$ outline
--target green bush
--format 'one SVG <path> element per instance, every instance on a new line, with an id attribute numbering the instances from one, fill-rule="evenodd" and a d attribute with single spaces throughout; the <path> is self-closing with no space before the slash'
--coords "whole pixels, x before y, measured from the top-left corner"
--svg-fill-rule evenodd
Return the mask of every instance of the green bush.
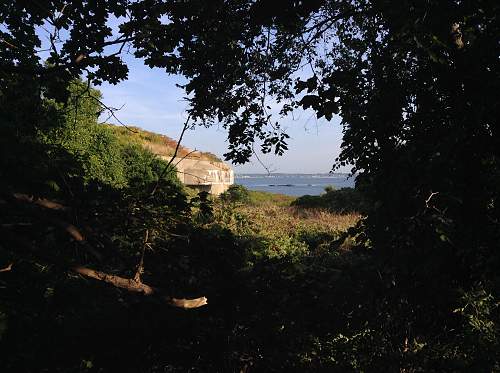
<path id="1" fill-rule="evenodd" d="M 177 178 L 175 168 L 171 166 L 167 169 L 167 163 L 140 145 L 136 144 L 130 144 L 122 146 L 122 157 L 124 161 L 124 172 L 126 176 L 128 186 L 134 188 L 143 188 L 153 183 L 156 183 L 160 177 L 163 179 L 163 183 L 167 181 L 175 184 L 181 186 L 180 182 Z"/>
<path id="2" fill-rule="evenodd" d="M 241 185 L 236 184 L 230 186 L 226 192 L 222 193 L 220 197 L 222 201 L 234 203 L 248 203 L 250 200 L 250 194 L 247 188 Z"/>
<path id="3" fill-rule="evenodd" d="M 367 204 L 361 192 L 354 188 L 343 188 L 336 190 L 329 186 L 325 188 L 325 193 L 318 196 L 305 195 L 300 197 L 293 201 L 291 205 L 304 208 L 321 208 L 326 209 L 332 212 L 341 213 L 348 213 L 352 212 L 365 213 L 367 210 Z"/>
<path id="4" fill-rule="evenodd" d="M 62 105 L 52 100 L 47 103 L 64 114 L 60 125 L 39 133 L 40 141 L 50 149 L 48 154 L 53 164 L 58 165 L 59 171 L 68 177 L 80 179 L 84 184 L 97 183 L 113 188 L 122 189 L 130 188 L 140 190 L 149 185 L 157 182 L 160 176 L 165 180 L 179 184 L 173 167 L 166 171 L 166 163 L 129 136 L 130 141 L 126 141 L 127 137 L 122 132 L 131 130 L 124 128 L 121 133 L 106 125 L 98 123 L 98 117 L 101 107 L 97 99 L 101 98 L 100 92 L 91 88 L 87 93 L 88 87 L 80 81 L 75 81 L 70 87 L 70 99 L 68 104 Z M 67 158 L 72 158 L 72 165 L 66 163 Z"/>

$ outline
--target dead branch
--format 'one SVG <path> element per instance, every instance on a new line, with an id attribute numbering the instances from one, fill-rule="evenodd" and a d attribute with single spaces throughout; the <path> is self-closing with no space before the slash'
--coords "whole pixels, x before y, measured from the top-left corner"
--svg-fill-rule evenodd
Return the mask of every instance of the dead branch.
<path id="1" fill-rule="evenodd" d="M 185 159 L 190 155 L 198 151 L 196 150 L 198 149 L 193 149 L 195 150 L 192 150 L 182 157 L 181 158 L 180 160 L 176 162 L 174 166 L 177 167 L 180 163 L 181 162 Z"/>
<path id="2" fill-rule="evenodd" d="M 10 263 L 7 267 L 0 269 L 0 273 L 2 272 L 6 272 L 11 271 L 13 264 L 14 263 Z"/>
<path id="3" fill-rule="evenodd" d="M 143 283 L 134 279 L 124 278 L 116 275 L 112 275 L 104 272 L 95 270 L 85 267 L 80 266 L 72 268 L 72 271 L 81 275 L 105 282 L 118 288 L 124 289 L 131 292 L 140 293 L 150 296 L 153 295 L 157 295 L 170 305 L 175 307 L 187 309 L 196 308 L 207 305 L 207 298 L 203 297 L 191 299 L 186 299 L 184 298 L 180 299 L 162 295 L 160 290 Z"/>
<path id="4" fill-rule="evenodd" d="M 9 42 L 3 38 L 0 38 L 0 42 L 2 42 L 8 46 L 10 48 L 15 49 L 18 47 L 13 44 Z"/>
<path id="5" fill-rule="evenodd" d="M 78 229 L 78 228 L 71 224 L 61 220 L 57 219 L 51 219 L 51 221 L 64 229 L 74 240 L 78 242 L 82 242 L 86 240 L 85 239 L 83 235 Z"/>
<path id="6" fill-rule="evenodd" d="M 446 211 L 446 209 L 442 210 L 438 209 L 434 203 L 436 201 L 432 201 L 436 198 L 433 198 L 440 195 L 440 192 L 432 192 L 432 190 L 430 194 L 428 197 L 425 201 L 425 203 L 426 209 L 433 210 L 440 214 L 444 214 Z"/>
<path id="7" fill-rule="evenodd" d="M 172 163 L 176 157 L 178 153 L 183 137 L 189 125 L 190 117 L 191 119 L 191 114 L 189 114 L 185 122 L 175 149 L 173 154 L 170 160 L 165 168 L 165 172 Z"/>
<path id="8" fill-rule="evenodd" d="M 459 23 L 453 23 L 451 27 L 450 35 L 452 40 L 452 42 L 456 48 L 457 49 L 461 49 L 464 47 L 463 36 Z"/>
<path id="9" fill-rule="evenodd" d="M 166 175 L 167 171 L 169 171 L 171 165 L 175 159 L 177 155 L 181 143 L 184 135 L 189 125 L 189 122 L 191 118 L 191 114 L 188 114 L 188 116 L 185 122 L 178 141 L 175 149 L 173 154 L 171 158 L 160 174 L 154 188 L 153 189 L 151 193 L 151 196 L 155 194 L 161 182 L 161 179 Z"/>
<path id="10" fill-rule="evenodd" d="M 83 53 L 81 53 L 75 58 L 74 63 L 77 64 L 78 64 L 86 58 L 86 55 Z"/>
<path id="11" fill-rule="evenodd" d="M 114 40 L 110 40 L 105 42 L 100 45 L 102 47 L 109 46 L 117 44 L 131 42 L 135 40 L 135 37 L 125 37 L 125 35 L 121 35 L 121 36 Z"/>
<path id="12" fill-rule="evenodd" d="M 133 292 L 143 293 L 145 295 L 150 295 L 155 292 L 153 288 L 139 281 L 133 279 L 129 279 L 99 271 L 88 268 L 81 266 L 71 268 L 71 270 L 74 272 L 82 275 L 88 277 L 101 281 L 105 282 L 114 286 L 120 288 Z"/>
<path id="13" fill-rule="evenodd" d="M 26 194 L 18 193 L 14 193 L 13 197 L 18 201 L 30 203 L 38 206 L 52 210 L 62 210 L 64 211 L 68 209 L 67 207 L 55 202 L 46 199 L 33 197 Z M 72 238 L 79 242 L 86 240 L 80 230 L 72 224 L 58 218 L 52 217 L 47 217 L 46 215 L 42 215 L 44 219 L 49 222 L 64 229 Z"/>
<path id="14" fill-rule="evenodd" d="M 141 282 L 96 270 L 82 266 L 70 266 L 59 258 L 49 255 L 43 251 L 37 249 L 30 241 L 25 238 L 3 229 L 0 229 L 0 242 L 10 242 L 10 250 L 19 255 L 19 251 L 24 251 L 37 256 L 37 260 L 51 264 L 63 271 L 69 270 L 80 275 L 104 282 L 114 286 L 128 291 L 150 296 L 157 296 L 163 301 L 172 306 L 186 309 L 197 308 L 207 304 L 207 298 L 203 297 L 191 299 L 177 298 L 166 296 L 160 289 L 152 287 Z M 11 270 L 12 264 L 0 271 L 1 272 Z"/>
<path id="15" fill-rule="evenodd" d="M 137 133 L 139 132 L 131 128 L 125 124 L 116 116 L 115 112 L 120 110 L 122 109 L 124 105 L 123 104 L 121 108 L 114 108 L 107 105 L 101 100 L 98 98 L 94 96 L 88 91 L 86 96 L 96 101 L 103 108 L 110 114 L 110 116 L 114 118 L 117 122 L 128 130 L 133 133 Z"/>
<path id="16" fill-rule="evenodd" d="M 270 176 L 273 171 L 268 167 L 264 164 L 256 152 L 254 148 L 254 144 L 252 144 L 252 151 L 253 155 L 254 155 L 261 166 L 266 170 L 267 174 L 267 176 Z"/>
<path id="17" fill-rule="evenodd" d="M 187 172 L 177 170 L 176 172 L 184 175 L 188 175 L 193 177 L 201 181 L 205 182 L 207 181 L 206 178 L 201 177 L 197 175 Z"/>
<path id="18" fill-rule="evenodd" d="M 39 210 L 33 210 L 29 212 L 31 216 L 36 217 L 40 222 L 51 224 L 62 229 L 68 233 L 71 238 L 85 247 L 85 249 L 99 261 L 103 260 L 102 254 L 92 246 L 78 228 L 74 225 L 52 214 L 48 217 L 47 212 L 49 211 Z M 18 193 L 13 193 L 14 201 L 27 203 L 38 207 L 42 207 L 52 211 L 69 210 L 66 206 L 46 199 L 33 197 L 26 194 Z"/>
<path id="19" fill-rule="evenodd" d="M 198 308 L 200 307 L 208 304 L 207 298 L 205 297 L 199 297 L 201 298 L 187 299 L 168 298 L 169 304 L 170 304 L 176 307 L 187 309 Z"/>
<path id="20" fill-rule="evenodd" d="M 439 194 L 439 192 L 431 192 L 431 193 L 427 199 L 426 199 L 425 203 L 427 208 L 434 208 L 434 206 L 431 206 L 430 203 L 434 196 L 435 196 Z"/>
<path id="21" fill-rule="evenodd" d="M 16 223 L 6 223 L 0 224 L 1 227 L 7 228 L 14 227 L 31 226 L 34 224 L 27 222 L 18 222 Z"/>
<path id="22" fill-rule="evenodd" d="M 19 200 L 20 201 L 32 203 L 45 208 L 55 210 L 60 210 L 64 211 L 69 209 L 67 207 L 61 204 L 47 199 L 41 198 L 35 198 L 34 196 L 30 196 L 26 194 L 20 193 L 14 193 L 13 195 L 15 199 Z"/>
<path id="23" fill-rule="evenodd" d="M 41 207 L 53 210 L 67 210 L 67 207 L 55 202 L 46 199 L 38 198 L 33 197 L 25 194 L 19 193 L 14 193 L 13 197 L 18 201 L 30 203 Z M 48 217 L 44 214 L 39 213 L 39 215 L 49 222 L 63 229 L 75 240 L 79 242 L 86 241 L 83 235 L 78 228 L 71 224 L 65 221 L 55 217 Z"/>
<path id="24" fill-rule="evenodd" d="M 143 243 L 141 257 L 134 277 L 134 281 L 139 282 L 141 282 L 141 276 L 144 272 L 144 257 L 146 248 L 148 244 L 149 233 L 149 229 L 146 229 L 144 238 Z"/>

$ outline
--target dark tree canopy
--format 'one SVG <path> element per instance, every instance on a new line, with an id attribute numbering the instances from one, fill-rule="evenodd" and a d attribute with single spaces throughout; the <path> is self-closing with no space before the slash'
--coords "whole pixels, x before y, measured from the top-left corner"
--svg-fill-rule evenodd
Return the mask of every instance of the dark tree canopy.
<path id="1" fill-rule="evenodd" d="M 148 66 L 164 68 L 168 73 L 183 74 L 189 81 L 184 88 L 189 96 L 193 120 L 207 124 L 221 122 L 229 128 L 230 150 L 227 157 L 241 163 L 250 157 L 252 143 L 260 138 L 265 151 L 273 149 L 280 154 L 285 148 L 286 135 L 279 129 L 279 120 L 270 116 L 270 99 L 280 102 L 283 115 L 298 106 L 313 109 L 319 117 L 330 119 L 338 113 L 342 118 L 346 137 L 339 164 L 354 164 L 356 170 L 376 169 L 377 163 L 418 136 L 413 129 L 438 105 L 440 112 L 455 103 L 449 114 L 466 121 L 460 110 L 468 112 L 467 95 L 478 90 L 478 82 L 495 82 L 497 63 L 498 7 L 494 1 L 444 1 L 428 2 L 346 1 L 156 1 L 124 1 L 98 1 L 71 3 L 60 1 L 15 2 L 13 6 L 4 3 L 2 13 L 2 69 L 4 73 L 33 77 L 52 95 L 61 95 L 60 85 L 84 73 L 95 85 L 104 80 L 114 83 L 127 78 L 127 68 L 119 57 L 131 42 L 135 56 L 145 59 Z M 37 53 L 42 44 L 37 32 L 42 27 L 48 31 L 50 57 L 44 66 Z M 484 88 L 486 102 L 471 94 L 481 105 L 496 106 L 495 86 Z M 119 33 L 114 35 L 107 23 L 111 18 L 119 20 Z M 451 91 L 464 97 L 451 98 Z M 484 119 L 469 113 L 475 121 Z M 492 119 L 496 114 L 489 110 Z"/>

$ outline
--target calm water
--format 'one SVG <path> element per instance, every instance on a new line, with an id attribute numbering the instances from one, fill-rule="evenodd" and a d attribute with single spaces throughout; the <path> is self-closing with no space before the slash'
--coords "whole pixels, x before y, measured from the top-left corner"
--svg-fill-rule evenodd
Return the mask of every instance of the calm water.
<path id="1" fill-rule="evenodd" d="M 348 174 L 273 174 L 269 176 L 260 174 L 236 174 L 234 183 L 242 185 L 251 190 L 256 190 L 295 196 L 307 195 L 318 195 L 324 192 L 324 188 L 328 186 L 333 186 L 338 189 L 344 187 L 354 187 L 354 177 L 348 178 Z"/>

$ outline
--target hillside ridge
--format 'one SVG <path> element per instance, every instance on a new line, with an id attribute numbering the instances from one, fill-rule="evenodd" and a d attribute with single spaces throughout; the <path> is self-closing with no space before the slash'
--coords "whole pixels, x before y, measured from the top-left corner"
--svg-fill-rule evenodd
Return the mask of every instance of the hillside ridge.
<path id="1" fill-rule="evenodd" d="M 129 143 L 136 143 L 141 145 L 148 149 L 153 153 L 161 157 L 171 157 L 175 154 L 175 149 L 177 145 L 177 141 L 168 136 L 143 129 L 137 126 L 122 126 L 106 123 L 106 124 L 114 133 L 118 138 L 121 141 Z M 180 158 L 194 159 L 211 161 L 212 162 L 224 162 L 218 157 L 214 153 L 192 150 L 182 145 L 180 145 L 176 156 Z"/>

